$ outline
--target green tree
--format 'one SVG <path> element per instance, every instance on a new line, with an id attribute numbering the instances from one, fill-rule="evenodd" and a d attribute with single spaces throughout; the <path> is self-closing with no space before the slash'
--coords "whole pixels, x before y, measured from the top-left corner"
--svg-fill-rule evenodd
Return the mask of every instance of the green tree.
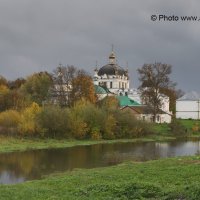
<path id="1" fill-rule="evenodd" d="M 66 107 L 65 109 L 61 108 L 58 106 L 46 106 L 42 108 L 41 112 L 37 115 L 36 120 L 40 130 L 41 130 L 40 133 L 42 136 L 55 137 L 66 137 L 68 138 L 72 136 L 70 136 L 69 123 L 69 111 Z"/>
<path id="2" fill-rule="evenodd" d="M 103 129 L 104 125 L 104 120 L 107 116 L 103 109 L 101 109 L 94 104 L 90 103 L 89 101 L 81 100 L 78 102 L 77 102 L 75 106 L 77 111 L 75 112 L 79 113 L 79 114 L 87 125 L 88 128 L 87 133 L 87 137 L 90 138 L 94 139 L 98 139 L 102 138 Z"/>
<path id="3" fill-rule="evenodd" d="M 25 83 L 25 84 L 22 85 L 22 90 L 25 96 L 28 96 L 32 102 L 35 102 L 39 104 L 40 105 L 42 105 L 42 103 L 48 100 L 50 96 L 49 94 L 49 90 L 52 85 L 52 80 L 50 75 L 46 72 L 39 72 L 41 73 L 36 73 L 28 77 Z"/>

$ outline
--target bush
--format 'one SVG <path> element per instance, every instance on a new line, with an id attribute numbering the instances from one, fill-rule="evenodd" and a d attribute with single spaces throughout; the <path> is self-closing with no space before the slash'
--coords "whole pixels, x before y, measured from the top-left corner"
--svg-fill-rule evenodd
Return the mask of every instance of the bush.
<path id="1" fill-rule="evenodd" d="M 9 111 L 5 111 L 1 113 L 0 114 L 0 126 L 10 128 L 16 128 L 18 125 L 20 121 L 20 116 L 19 112 L 18 112 L 14 110 L 7 110 Z"/>
<path id="2" fill-rule="evenodd" d="M 55 106 L 45 106 L 47 107 L 43 107 L 40 113 L 39 112 L 36 118 L 37 125 L 39 126 L 40 134 L 41 136 L 56 137 L 65 137 L 69 138 L 70 137 L 69 124 L 69 110 L 65 108 L 65 109 Z"/>
<path id="3" fill-rule="evenodd" d="M 37 103 L 32 103 L 31 105 L 24 110 L 22 112 L 20 122 L 18 128 L 18 130 L 21 136 L 22 135 L 32 136 L 39 133 L 40 131 L 38 126 L 37 125 L 36 121 L 36 117 L 39 112 L 41 112 L 41 109 Z"/>
<path id="4" fill-rule="evenodd" d="M 90 102 L 84 103 L 82 101 L 82 105 L 80 104 L 75 106 L 73 110 L 73 111 L 77 113 L 87 125 L 87 132 L 86 137 L 95 139 L 94 138 L 98 139 L 102 138 L 102 133 L 103 121 L 106 117 L 106 113 L 101 109 L 100 109 L 96 106 L 94 104 L 88 103 Z"/>
<path id="5" fill-rule="evenodd" d="M 21 117 L 19 113 L 20 112 L 18 112 L 14 110 L 7 110 L 9 111 L 5 111 L 1 113 L 0 114 L 0 121 L 1 133 L 6 134 L 16 134 L 17 132 L 17 127 L 21 119 Z"/>
<path id="6" fill-rule="evenodd" d="M 70 112 L 70 129 L 71 135 L 75 137 L 77 139 L 85 139 L 87 135 L 89 129 L 87 124 L 84 119 L 85 112 L 84 112 L 86 107 L 89 105 L 90 105 L 90 103 L 84 100 L 81 100 L 77 102 L 76 103 L 71 109 Z"/>
<path id="7" fill-rule="evenodd" d="M 96 140 L 98 140 L 102 138 L 102 136 L 100 130 L 97 128 L 93 128 L 90 133 L 91 135 L 91 139 Z"/>
<path id="8" fill-rule="evenodd" d="M 179 120 L 173 119 L 170 125 L 169 126 L 171 130 L 171 133 L 177 136 L 184 136 L 188 134 L 187 131 L 187 129 L 183 126 Z"/>
<path id="9" fill-rule="evenodd" d="M 134 115 L 134 114 L 129 111 L 125 110 L 118 110 L 120 111 L 116 111 L 114 115 L 117 121 L 117 124 L 115 132 L 117 138 L 127 138 L 140 137 L 151 133 L 151 129 L 147 123 L 141 121 L 136 119 Z"/>
<path id="10" fill-rule="evenodd" d="M 69 126 L 70 130 L 70 134 L 77 139 L 82 139 L 86 138 L 86 136 L 88 129 L 87 125 L 79 115 L 74 115 L 76 114 L 72 113 L 70 115 L 70 122 Z"/>
<path id="11" fill-rule="evenodd" d="M 116 137 L 116 132 L 115 134 L 117 122 L 115 118 L 112 114 L 108 114 L 108 116 L 104 119 L 103 130 L 103 138 L 106 139 L 115 139 Z"/>

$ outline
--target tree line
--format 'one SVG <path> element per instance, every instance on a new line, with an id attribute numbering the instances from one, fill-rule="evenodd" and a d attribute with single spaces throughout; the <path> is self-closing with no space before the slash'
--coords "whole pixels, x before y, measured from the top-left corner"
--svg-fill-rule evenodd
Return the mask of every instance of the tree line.
<path id="1" fill-rule="evenodd" d="M 34 102 L 41 106 L 45 104 L 56 104 L 62 107 L 69 107 L 73 106 L 74 102 L 83 98 L 93 103 L 97 102 L 96 95 L 94 90 L 93 81 L 91 77 L 83 70 L 79 70 L 73 66 L 65 66 L 59 65 L 51 74 L 47 72 L 43 72 L 35 73 L 29 76 L 25 79 L 23 78 L 19 78 L 13 81 L 7 81 L 4 77 L 0 76 L 0 111 L 4 111 L 10 109 L 21 110 L 29 105 Z"/>
<path id="2" fill-rule="evenodd" d="M 97 104 L 94 104 L 82 98 L 82 99 L 78 101 L 71 107 L 61 107 L 57 105 L 50 105 L 40 106 L 34 102 L 25 108 L 19 111 L 10 109 L 0 113 L 0 131 L 2 134 L 14 136 L 25 137 L 55 138 L 63 138 L 86 139 L 106 139 L 127 138 L 140 137 L 151 133 L 150 126 L 141 121 L 136 120 L 134 116 L 131 112 L 119 110 L 118 100 L 114 97 L 108 97 Z"/>
<path id="3" fill-rule="evenodd" d="M 28 136 L 33 137 L 60 137 L 82 139 L 90 138 L 91 139 L 101 139 L 128 138 L 142 136 L 151 133 L 151 128 L 147 128 L 146 123 L 136 120 L 132 113 L 121 111 L 116 97 L 107 97 L 101 101 L 97 101 L 92 78 L 84 70 L 80 70 L 73 66 L 64 66 L 60 64 L 52 73 L 44 72 L 35 73 L 25 79 L 21 78 L 11 81 L 7 81 L 4 77 L 0 77 L 0 133 L 24 137 Z M 175 83 L 170 80 L 171 66 L 159 63 L 153 64 L 145 64 L 142 68 L 138 69 L 140 84 L 141 97 L 146 104 L 154 108 L 153 111 L 154 117 L 158 113 L 162 103 L 160 95 L 164 94 L 170 97 L 170 102 L 171 110 L 175 112 L 175 100 L 182 92 L 175 89 Z"/>
<path id="4" fill-rule="evenodd" d="M 0 133 L 3 134 L 24 137 L 40 137 L 44 138 L 48 137 L 55 138 L 95 139 L 104 139 L 127 138 L 137 137 L 145 135 L 151 132 L 144 122 L 138 121 L 135 118 L 133 114 L 127 111 L 121 111 L 119 105 L 118 100 L 114 97 L 107 97 L 101 101 L 97 101 L 92 78 L 83 70 L 79 70 L 73 66 L 65 66 L 59 65 L 53 72 L 52 74 L 45 72 L 35 73 L 25 79 L 18 79 L 14 81 L 8 81 L 1 76 L 0 80 Z"/>

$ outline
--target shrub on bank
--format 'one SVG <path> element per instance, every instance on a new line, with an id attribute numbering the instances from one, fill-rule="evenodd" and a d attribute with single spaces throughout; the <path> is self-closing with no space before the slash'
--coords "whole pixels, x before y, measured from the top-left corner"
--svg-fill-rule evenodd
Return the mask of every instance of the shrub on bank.
<path id="1" fill-rule="evenodd" d="M 52 138 L 61 137 L 65 137 L 69 138 L 70 137 L 69 132 L 69 110 L 65 108 L 64 109 L 57 106 L 46 106 L 41 109 L 41 112 L 38 113 L 36 117 L 36 124 L 37 124 L 40 136 L 47 137 L 54 137 Z"/>
<path id="2" fill-rule="evenodd" d="M 150 133 L 149 126 L 148 129 L 146 123 L 137 120 L 131 112 L 127 111 L 123 111 L 119 109 L 113 99 L 109 99 L 108 102 L 104 101 L 103 105 L 98 106 L 91 103 L 87 101 L 83 100 L 78 101 L 73 107 L 69 108 L 62 108 L 58 106 L 50 105 L 46 105 L 42 107 L 35 103 L 34 103 L 19 113 L 19 112 L 12 110 L 0 113 L 0 128 L 5 133 L 10 132 L 3 129 L 12 130 L 11 132 L 19 135 L 22 137 L 26 136 L 59 138 L 91 139 L 106 139 L 129 138 L 138 137 L 143 136 Z M 113 101 L 115 105 L 112 105 Z"/>
<path id="3" fill-rule="evenodd" d="M 1 126 L 0 132 L 3 134 L 10 134 L 8 135 L 13 134 L 11 135 L 16 134 L 17 130 L 17 126 L 18 126 L 21 119 L 20 113 L 14 110 L 9 110 L 5 111 L 1 113 L 0 114 L 0 128 Z"/>
<path id="4" fill-rule="evenodd" d="M 170 129 L 172 134 L 176 135 L 177 136 L 184 136 L 188 134 L 188 132 L 187 128 L 184 127 L 179 120 L 175 119 L 173 119 L 171 123 L 172 124 L 169 124 Z"/>
<path id="5" fill-rule="evenodd" d="M 115 116 L 117 123 L 116 130 L 115 128 L 116 138 L 130 138 L 139 137 L 150 134 L 151 132 L 150 124 L 147 124 L 147 123 L 136 119 L 134 115 L 134 114 L 129 111 L 125 110 L 119 110 L 115 112 Z"/>
<path id="6" fill-rule="evenodd" d="M 19 113 L 20 112 L 18 112 L 14 110 L 9 110 L 5 111 L 1 113 L 0 114 L 0 126 L 3 127 L 12 128 L 16 128 L 18 125 L 20 121 L 20 117 L 21 117 Z"/>
<path id="7" fill-rule="evenodd" d="M 37 123 L 36 122 L 36 118 L 37 114 L 41 112 L 41 109 L 38 104 L 33 102 L 30 106 L 23 110 L 21 114 L 21 118 L 18 127 L 18 131 L 21 136 L 33 136 L 37 134 L 40 131 Z"/>

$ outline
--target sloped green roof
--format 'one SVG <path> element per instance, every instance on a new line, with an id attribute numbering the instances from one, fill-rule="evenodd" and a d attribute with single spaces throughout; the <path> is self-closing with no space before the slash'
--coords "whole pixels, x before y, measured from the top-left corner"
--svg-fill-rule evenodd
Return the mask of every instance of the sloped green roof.
<path id="1" fill-rule="evenodd" d="M 94 85 L 96 95 L 97 94 L 107 94 L 107 91 L 102 87 L 98 85 Z"/>
<path id="2" fill-rule="evenodd" d="M 127 106 L 136 106 L 139 105 L 137 106 L 142 105 L 140 104 L 136 101 L 131 99 L 127 96 L 117 96 L 118 102 L 119 100 L 120 107 Z"/>

